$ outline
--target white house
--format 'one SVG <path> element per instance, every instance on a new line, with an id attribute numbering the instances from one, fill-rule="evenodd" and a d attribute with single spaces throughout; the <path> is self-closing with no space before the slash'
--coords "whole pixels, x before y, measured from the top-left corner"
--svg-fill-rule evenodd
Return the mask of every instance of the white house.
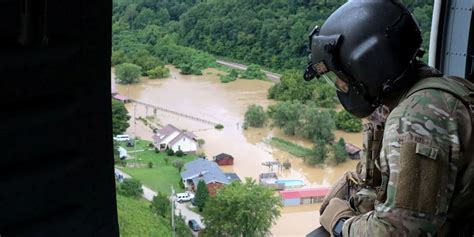
<path id="1" fill-rule="evenodd" d="M 198 145 L 197 140 L 197 136 L 190 132 L 186 132 L 182 131 L 170 124 L 169 124 L 164 127 L 155 133 L 153 137 L 155 147 L 160 150 L 165 150 L 166 148 L 170 148 L 176 151 L 180 150 L 186 153 L 191 153 L 196 152 Z"/>

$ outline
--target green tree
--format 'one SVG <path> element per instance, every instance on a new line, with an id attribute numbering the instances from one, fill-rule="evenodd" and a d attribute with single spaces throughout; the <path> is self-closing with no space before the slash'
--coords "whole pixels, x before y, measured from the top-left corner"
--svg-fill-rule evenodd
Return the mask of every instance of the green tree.
<path id="1" fill-rule="evenodd" d="M 199 210 L 201 213 L 209 197 L 209 192 L 206 183 L 203 181 L 205 180 L 199 180 L 197 187 L 195 198 L 195 204 L 199 209 Z"/>
<path id="2" fill-rule="evenodd" d="M 327 153 L 326 142 L 322 140 L 317 140 L 313 149 L 313 154 L 310 156 L 305 158 L 305 162 L 310 165 L 314 166 L 316 165 L 320 165 L 324 163 L 328 155 Z"/>
<path id="3" fill-rule="evenodd" d="M 149 73 L 147 73 L 150 78 L 150 79 L 163 78 L 169 77 L 170 74 L 169 69 L 163 66 L 159 66 L 152 69 L 147 72 Z"/>
<path id="4" fill-rule="evenodd" d="M 328 143 L 334 141 L 334 136 L 332 132 L 334 130 L 335 126 L 330 114 L 327 110 L 317 108 L 313 106 L 306 106 L 301 115 L 300 120 L 300 126 L 296 134 L 306 138 L 312 139 L 314 141 L 322 140 Z"/>
<path id="5" fill-rule="evenodd" d="M 252 104 L 247 107 L 247 110 L 244 116 L 244 126 L 258 127 L 262 127 L 264 126 L 267 119 L 267 116 L 263 109 L 264 108 L 260 105 Z"/>
<path id="6" fill-rule="evenodd" d="M 157 13 L 156 19 L 159 24 L 162 25 L 170 21 L 170 17 L 169 13 L 166 8 L 160 8 Z"/>
<path id="7" fill-rule="evenodd" d="M 120 186 L 120 191 L 123 195 L 132 197 L 136 197 L 134 198 L 141 196 L 143 193 L 142 185 L 140 181 L 136 179 L 132 178 L 128 178 L 124 179 Z"/>
<path id="8" fill-rule="evenodd" d="M 336 93 L 336 89 L 335 91 L 332 86 L 327 83 L 322 81 L 317 81 L 319 82 L 315 82 L 312 99 L 314 102 L 316 106 L 326 108 L 335 108 L 338 101 Z"/>
<path id="9" fill-rule="evenodd" d="M 294 102 L 286 101 L 279 104 L 272 108 L 271 114 L 273 121 L 273 125 L 278 127 L 282 129 L 286 135 L 296 135 L 297 131 L 301 127 L 300 118 L 304 109 L 304 105 L 297 101 Z"/>
<path id="10" fill-rule="evenodd" d="M 112 54 L 111 62 L 112 66 L 118 65 L 126 62 L 126 55 L 124 51 L 122 50 L 116 50 L 118 51 L 113 51 Z"/>
<path id="11" fill-rule="evenodd" d="M 176 151 L 175 155 L 178 157 L 183 157 L 185 155 L 183 151 L 179 149 L 180 150 Z"/>
<path id="12" fill-rule="evenodd" d="M 152 201 L 150 205 L 150 207 L 153 211 L 155 213 L 162 216 L 163 217 L 165 217 L 169 215 L 170 207 L 170 201 L 166 195 L 164 193 L 158 192 L 159 193 L 155 196 L 154 196 Z"/>
<path id="13" fill-rule="evenodd" d="M 233 81 L 235 81 L 236 80 L 238 76 L 238 72 L 234 69 L 231 69 L 230 73 L 227 75 L 220 75 L 220 81 L 223 83 L 227 83 Z"/>
<path id="14" fill-rule="evenodd" d="M 138 66 L 134 64 L 127 63 L 123 63 L 123 64 L 118 65 L 115 67 L 115 71 L 117 80 L 118 83 L 125 84 L 129 84 L 136 83 L 138 82 L 141 75 L 141 67 Z"/>
<path id="15" fill-rule="evenodd" d="M 129 122 L 130 117 L 127 110 L 122 102 L 112 99 L 112 128 L 113 128 L 112 132 L 114 136 L 121 134 L 125 132 L 129 126 Z"/>
<path id="16" fill-rule="evenodd" d="M 348 112 L 346 110 L 342 110 L 335 115 L 335 124 L 337 128 L 343 130 L 347 132 L 358 132 L 362 131 L 362 120 L 352 115 Z"/>
<path id="17" fill-rule="evenodd" d="M 183 215 L 175 215 L 176 217 L 175 221 L 176 229 L 176 236 L 181 237 L 192 237 L 194 236 L 190 229 L 187 225 L 186 220 Z"/>
<path id="18" fill-rule="evenodd" d="M 167 155 L 169 156 L 173 156 L 174 154 L 174 152 L 172 148 L 168 148 L 166 151 Z"/>
<path id="19" fill-rule="evenodd" d="M 178 169 L 178 172 L 182 172 L 181 171 L 184 166 L 184 161 L 179 159 L 178 160 L 174 160 L 172 163 L 173 166 L 177 169 Z"/>
<path id="20" fill-rule="evenodd" d="M 334 144 L 333 146 L 334 160 L 336 164 L 342 163 L 345 161 L 346 161 L 348 155 L 346 150 L 345 149 L 345 142 L 343 138 L 340 138 L 338 142 L 339 143 Z"/>
<path id="21" fill-rule="evenodd" d="M 216 196 L 206 203 L 206 207 L 203 212 L 204 220 L 208 236 L 265 236 L 280 214 L 281 201 L 274 193 L 271 189 L 258 184 L 254 180 L 247 178 L 245 183 L 235 182 L 225 186 L 217 192 Z"/>
<path id="22" fill-rule="evenodd" d="M 136 28 L 143 28 L 150 24 L 152 24 L 154 20 L 156 17 L 155 12 L 148 8 L 143 8 L 133 21 L 133 27 Z"/>
<path id="23" fill-rule="evenodd" d="M 306 82 L 301 75 L 301 71 L 293 70 L 289 70 L 284 73 L 281 78 L 281 81 L 270 88 L 267 96 L 271 99 L 286 101 L 298 101 L 304 103 L 313 99 L 313 92 L 318 82 L 314 81 Z"/>
<path id="24" fill-rule="evenodd" d="M 255 64 L 250 64 L 244 72 L 241 77 L 245 79 L 260 79 L 262 80 L 266 78 L 266 74 L 261 71 L 259 66 Z"/>
<path id="25" fill-rule="evenodd" d="M 180 73 L 184 75 L 188 75 L 193 74 L 193 69 L 191 65 L 187 64 L 181 64 L 180 67 L 180 71 L 181 69 Z"/>

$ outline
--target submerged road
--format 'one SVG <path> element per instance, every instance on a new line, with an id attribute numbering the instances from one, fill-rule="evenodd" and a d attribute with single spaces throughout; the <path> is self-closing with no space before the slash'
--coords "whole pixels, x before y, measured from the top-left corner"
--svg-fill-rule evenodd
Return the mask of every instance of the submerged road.
<path id="1" fill-rule="evenodd" d="M 216 60 L 217 63 L 222 65 L 229 66 L 229 67 L 241 70 L 246 70 L 247 68 L 247 66 L 242 64 L 226 61 L 220 60 Z M 281 75 L 268 71 L 264 70 L 260 70 L 265 73 L 268 79 L 275 82 L 280 82 Z"/>

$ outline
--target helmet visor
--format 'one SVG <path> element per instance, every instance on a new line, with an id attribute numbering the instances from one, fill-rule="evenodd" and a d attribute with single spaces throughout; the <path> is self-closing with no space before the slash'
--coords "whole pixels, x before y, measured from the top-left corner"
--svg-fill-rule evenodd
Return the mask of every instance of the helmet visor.
<path id="1" fill-rule="evenodd" d="M 345 93 L 347 93 L 349 90 L 349 84 L 340 78 L 336 73 L 332 71 L 328 71 L 320 76 L 326 80 L 326 82 L 338 91 Z"/>

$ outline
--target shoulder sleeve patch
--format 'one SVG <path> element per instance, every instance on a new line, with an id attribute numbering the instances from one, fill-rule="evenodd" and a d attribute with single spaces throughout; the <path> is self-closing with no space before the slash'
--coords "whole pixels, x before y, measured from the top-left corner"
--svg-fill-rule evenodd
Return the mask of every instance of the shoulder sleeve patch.
<path id="1" fill-rule="evenodd" d="M 417 143 L 415 152 L 420 155 L 431 159 L 436 160 L 438 153 L 438 149 L 425 144 Z"/>

